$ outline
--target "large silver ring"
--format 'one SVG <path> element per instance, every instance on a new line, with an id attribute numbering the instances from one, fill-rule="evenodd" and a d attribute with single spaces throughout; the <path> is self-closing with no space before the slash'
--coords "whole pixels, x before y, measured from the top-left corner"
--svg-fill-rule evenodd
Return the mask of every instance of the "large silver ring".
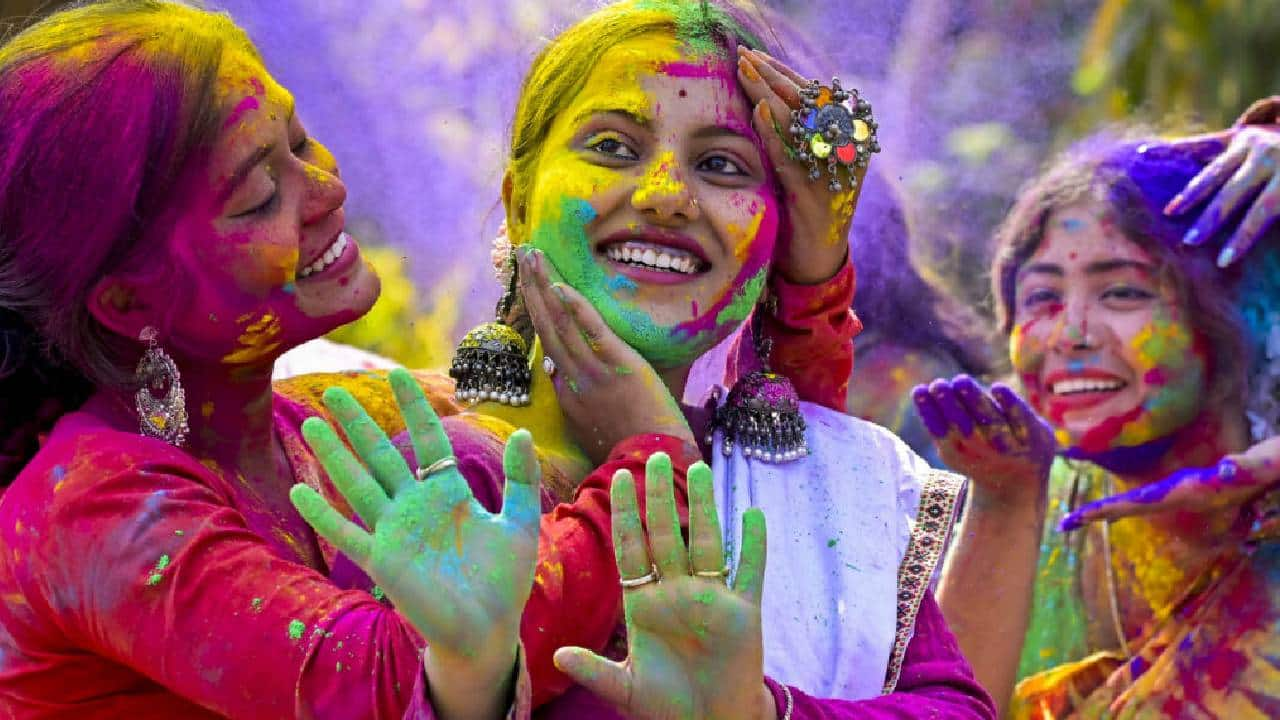
<path id="1" fill-rule="evenodd" d="M 425 468 L 420 467 L 416 470 L 415 475 L 418 481 L 424 481 L 434 474 L 453 467 L 456 467 L 457 463 L 456 459 L 453 455 L 449 455 L 434 462 Z"/>
<path id="2" fill-rule="evenodd" d="M 620 584 L 623 589 L 631 589 L 661 580 L 656 566 L 651 565 L 651 571 L 645 575 L 635 578 L 620 578 Z"/>
<path id="3" fill-rule="evenodd" d="M 730 575 L 730 568 L 727 563 L 724 567 L 718 570 L 713 570 L 693 571 L 692 576 L 725 580 Z"/>

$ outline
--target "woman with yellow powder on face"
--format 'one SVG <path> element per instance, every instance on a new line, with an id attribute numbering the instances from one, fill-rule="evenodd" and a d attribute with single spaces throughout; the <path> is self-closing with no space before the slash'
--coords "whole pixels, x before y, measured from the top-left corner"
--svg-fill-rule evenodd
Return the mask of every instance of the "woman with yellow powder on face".
<path id="1" fill-rule="evenodd" d="M 794 109 L 800 135 L 807 126 L 803 100 L 852 128 L 849 143 L 807 143 L 823 157 L 856 157 L 875 148 L 868 104 L 855 97 L 841 113 L 829 107 L 839 88 L 813 88 L 779 63 L 744 46 L 761 46 L 742 21 L 715 3 L 640 0 L 608 6 L 558 36 L 533 64 L 517 113 L 504 197 L 521 305 L 504 303 L 498 315 L 519 329 L 524 314 L 537 334 L 530 403 L 518 386 L 529 363 L 518 350 L 508 365 L 496 354 L 514 333 L 490 326 L 465 342 L 454 370 L 461 396 L 489 400 L 445 420 L 457 461 L 482 496 L 496 468 L 497 445 L 516 422 L 532 428 L 547 465 L 566 447 L 601 464 L 551 517 L 562 521 L 605 512 L 615 471 L 622 469 L 660 489 L 670 476 L 683 506 L 687 473 L 702 459 L 712 464 L 695 491 L 715 496 L 728 546 L 738 543 L 737 517 L 752 503 L 771 514 L 770 542 L 786 561 L 772 563 L 764 579 L 764 664 L 754 669 L 776 678 L 751 690 L 782 717 L 793 704 L 805 715 L 827 707 L 869 718 L 924 711 L 942 717 L 989 717 L 989 701 L 970 679 L 928 591 L 929 576 L 948 528 L 958 481 L 931 469 L 887 431 L 798 399 L 775 374 L 757 371 L 701 409 L 678 405 L 692 360 L 748 320 L 773 271 L 788 273 L 787 282 L 821 282 L 840 269 L 860 169 L 813 170 L 788 155 Z M 563 611 L 591 627 L 608 618 L 608 632 L 584 646 L 610 652 L 624 594 L 666 587 L 656 573 L 618 576 L 605 534 L 596 530 L 592 548 L 567 549 L 583 532 L 544 524 L 543 549 L 565 547 L 560 568 L 538 575 L 534 596 L 556 596 Z M 550 667 L 550 651 L 571 642 L 527 612 L 522 633 L 540 712 L 549 717 L 609 717 L 608 707 Z M 697 570 L 713 592 L 734 567 Z M 848 323 L 847 296 L 835 315 Z M 817 702 L 806 693 L 844 699 Z"/>

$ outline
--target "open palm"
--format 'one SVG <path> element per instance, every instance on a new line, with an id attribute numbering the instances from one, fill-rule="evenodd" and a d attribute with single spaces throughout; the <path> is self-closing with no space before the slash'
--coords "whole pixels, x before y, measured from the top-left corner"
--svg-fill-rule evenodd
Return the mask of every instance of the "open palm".
<path id="1" fill-rule="evenodd" d="M 340 424 L 360 459 L 350 453 L 327 422 L 315 417 L 303 423 L 303 434 L 337 487 L 372 531 L 368 532 L 342 516 L 308 486 L 296 485 L 290 495 L 302 515 L 318 532 L 365 570 L 427 641 L 433 651 L 458 659 L 500 657 L 515 647 L 521 613 L 531 589 L 536 558 L 540 509 L 538 490 L 539 471 L 528 432 L 521 430 L 510 437 L 503 460 L 507 479 L 502 513 L 493 515 L 478 504 L 457 467 L 448 464 L 419 481 L 398 450 L 354 398 L 342 389 L 332 388 L 323 395 L 326 404 Z M 410 374 L 393 370 L 391 382 L 421 468 L 451 456 L 451 447 L 440 422 Z"/>
<path id="2" fill-rule="evenodd" d="M 732 589 L 717 574 L 724 562 L 720 529 L 712 494 L 711 472 L 704 463 L 695 464 L 688 473 L 690 500 L 690 547 L 686 552 L 674 504 L 670 460 L 660 452 L 651 458 L 646 468 L 647 537 L 639 518 L 633 478 L 626 470 L 615 475 L 611 491 L 614 542 L 620 576 L 639 579 L 655 568 L 661 579 L 623 591 L 629 648 L 627 661 L 615 664 L 581 648 L 564 648 L 557 652 L 556 663 L 574 679 L 613 704 L 628 717 L 655 720 L 753 717 L 763 686 L 763 656 L 760 621 L 760 602 L 765 560 L 765 530 L 763 513 L 753 508 L 743 516 L 744 539 L 741 562 Z"/>

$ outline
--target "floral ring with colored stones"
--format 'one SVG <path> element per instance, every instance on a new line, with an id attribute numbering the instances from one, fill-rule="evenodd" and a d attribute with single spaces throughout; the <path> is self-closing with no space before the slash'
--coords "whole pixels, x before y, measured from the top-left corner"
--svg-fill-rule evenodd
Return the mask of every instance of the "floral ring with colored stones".
<path id="1" fill-rule="evenodd" d="M 792 110 L 791 131 L 796 159 L 809 167 L 809 180 L 819 180 L 826 172 L 829 190 L 836 192 L 857 187 L 856 171 L 867 166 L 870 154 L 880 151 L 877 135 L 878 126 L 872 115 L 870 102 L 858 96 L 857 90 L 845 91 L 838 78 L 833 78 L 831 86 L 825 86 L 815 79 L 799 90 L 803 106 Z"/>

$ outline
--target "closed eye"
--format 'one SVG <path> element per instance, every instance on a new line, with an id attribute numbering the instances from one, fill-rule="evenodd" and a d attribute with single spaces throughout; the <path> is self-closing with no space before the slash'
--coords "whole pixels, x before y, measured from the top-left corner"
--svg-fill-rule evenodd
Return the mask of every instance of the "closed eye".
<path id="1" fill-rule="evenodd" d="M 232 216 L 238 218 L 251 216 L 263 213 L 268 211 L 274 206 L 279 194 L 278 190 L 273 189 L 272 193 L 262 202 L 252 208 Z"/>

